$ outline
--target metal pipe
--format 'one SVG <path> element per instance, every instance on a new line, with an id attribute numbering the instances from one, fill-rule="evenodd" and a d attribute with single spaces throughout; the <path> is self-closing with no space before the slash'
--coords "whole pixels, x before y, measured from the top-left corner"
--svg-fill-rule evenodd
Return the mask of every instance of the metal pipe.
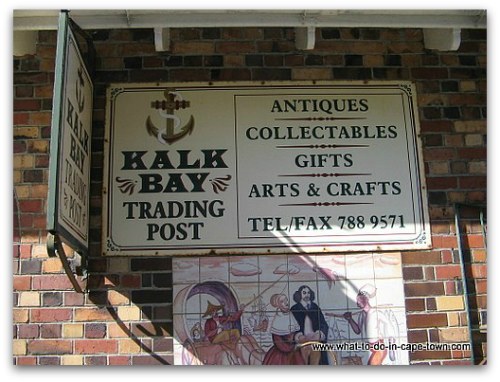
<path id="1" fill-rule="evenodd" d="M 457 239 L 460 262 L 461 272 L 462 285 L 464 300 L 464 306 L 467 313 L 467 322 L 469 338 L 469 342 L 471 350 L 471 362 L 474 366 L 475 360 L 473 344 L 471 316 L 468 297 L 469 297 L 469 293 L 467 283 L 465 264 L 463 256 L 463 247 L 461 235 L 460 224 L 460 203 L 456 203 L 454 206 L 455 210 L 455 223 Z M 479 207 L 477 206 L 471 206 L 474 207 Z"/>

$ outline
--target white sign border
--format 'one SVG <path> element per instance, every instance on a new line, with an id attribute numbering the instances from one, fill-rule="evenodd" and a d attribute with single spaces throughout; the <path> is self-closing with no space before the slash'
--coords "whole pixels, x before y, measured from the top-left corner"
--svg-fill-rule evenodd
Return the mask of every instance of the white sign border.
<path id="1" fill-rule="evenodd" d="M 171 83 L 120 83 L 110 84 L 107 91 L 104 157 L 103 215 L 102 236 L 102 255 L 107 256 L 120 256 L 127 255 L 140 256 L 163 255 L 233 255 L 284 253 L 337 253 L 410 250 L 427 249 L 432 248 L 423 156 L 415 86 L 411 81 L 273 81 L 265 82 L 244 81 L 240 82 L 193 82 Z M 109 212 L 108 191 L 110 187 L 110 156 L 112 141 L 111 126 L 114 112 L 112 102 L 115 96 L 126 90 L 154 89 L 161 90 L 168 88 L 174 88 L 179 90 L 183 88 L 197 88 L 218 89 L 225 88 L 246 89 L 267 88 L 296 88 L 302 86 L 308 87 L 315 86 L 331 87 L 342 86 L 373 87 L 379 86 L 392 87 L 402 90 L 408 97 L 411 117 L 407 123 L 411 124 L 414 156 L 418 160 L 415 164 L 419 178 L 416 183 L 419 188 L 417 192 L 420 197 L 417 204 L 422 220 L 419 225 L 418 235 L 414 241 L 405 240 L 375 243 L 371 241 L 366 243 L 362 241 L 351 244 L 343 242 L 336 244 L 330 243 L 298 244 L 292 243 L 267 245 L 257 244 L 253 245 L 249 244 L 193 245 L 170 245 L 168 249 L 163 245 L 146 246 L 142 245 L 121 247 L 109 239 Z"/>

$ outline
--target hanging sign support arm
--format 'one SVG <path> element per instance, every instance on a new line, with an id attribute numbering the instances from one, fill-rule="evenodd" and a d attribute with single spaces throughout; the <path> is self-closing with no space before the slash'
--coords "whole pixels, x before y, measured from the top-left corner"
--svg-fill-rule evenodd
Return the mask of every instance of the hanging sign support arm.
<path id="1" fill-rule="evenodd" d="M 49 257 L 59 257 L 62 263 L 65 272 L 67 276 L 74 288 L 76 292 L 81 293 L 85 293 L 81 287 L 72 270 L 69 263 L 61 241 L 57 233 L 55 234 L 49 233 L 47 237 L 47 249 Z"/>

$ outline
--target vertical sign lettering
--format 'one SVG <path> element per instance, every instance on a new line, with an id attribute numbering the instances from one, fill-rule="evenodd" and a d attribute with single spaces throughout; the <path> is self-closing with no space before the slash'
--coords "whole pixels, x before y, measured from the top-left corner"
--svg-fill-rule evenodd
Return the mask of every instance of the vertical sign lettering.
<path id="1" fill-rule="evenodd" d="M 48 226 L 49 231 L 57 232 L 68 242 L 73 244 L 79 249 L 85 251 L 88 247 L 89 197 L 90 171 L 90 147 L 92 120 L 93 94 L 93 85 L 79 50 L 75 36 L 69 26 L 66 13 L 62 13 L 59 28 L 54 99 L 54 108 L 52 126 Z"/>

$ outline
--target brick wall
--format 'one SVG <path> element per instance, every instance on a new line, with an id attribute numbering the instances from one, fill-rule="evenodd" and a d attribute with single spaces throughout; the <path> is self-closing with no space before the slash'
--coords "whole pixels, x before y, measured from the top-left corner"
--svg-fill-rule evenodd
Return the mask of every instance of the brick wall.
<path id="1" fill-rule="evenodd" d="M 60 364 L 96 365 L 107 364 L 169 364 L 173 361 L 171 263 L 170 258 L 118 258 L 104 259 L 100 257 L 101 197 L 105 102 L 105 87 L 112 82 L 318 80 L 412 80 L 417 86 L 433 246 L 432 250 L 403 253 L 408 335 L 411 342 L 468 342 L 468 317 L 462 295 L 460 252 L 465 257 L 473 329 L 484 321 L 486 306 L 486 252 L 477 207 L 462 207 L 460 229 L 463 245 L 459 252 L 455 222 L 455 204 L 486 204 L 486 30 L 463 30 L 461 48 L 456 52 L 432 52 L 424 49 L 422 29 L 318 29 L 315 50 L 296 51 L 293 28 L 194 28 L 171 30 L 172 48 L 170 52 L 155 53 L 152 30 L 100 30 L 92 33 L 97 51 L 96 92 L 92 146 L 91 225 L 91 255 L 88 266 L 88 279 L 79 276 L 80 283 L 87 284 L 90 293 L 80 294 L 73 291 L 58 259 L 47 257 L 45 223 L 56 32 L 40 31 L 36 56 L 14 57 L 14 204 L 14 333 L 13 352 L 15 364 Z M 411 353 L 411 363 L 440 364 L 468 364 L 470 352 L 444 351 Z M 485 335 L 474 330 L 476 363 L 485 356 Z M 70 253 L 70 263 L 79 269 L 81 258 Z"/>

